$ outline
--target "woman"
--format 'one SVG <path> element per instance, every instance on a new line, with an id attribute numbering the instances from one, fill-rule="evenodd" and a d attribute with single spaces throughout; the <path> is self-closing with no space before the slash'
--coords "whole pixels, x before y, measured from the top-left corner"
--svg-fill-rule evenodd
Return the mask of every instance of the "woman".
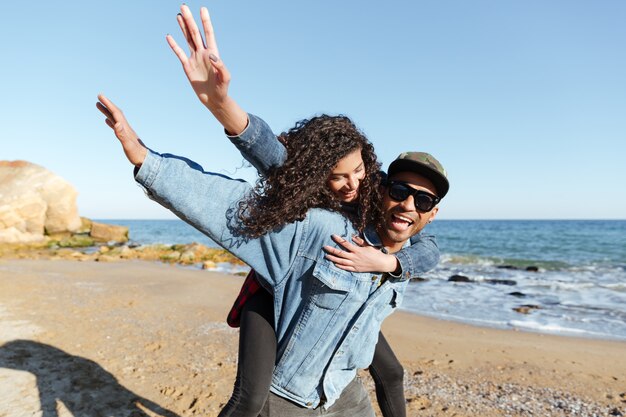
<path id="1" fill-rule="evenodd" d="M 358 149 L 337 160 L 337 152 L 340 148 L 334 144 L 346 141 L 345 132 L 357 130 L 346 118 L 322 116 L 300 124 L 282 137 L 288 155 L 282 166 L 270 169 L 260 180 L 259 190 L 278 190 L 288 196 L 299 190 L 313 191 L 296 193 L 297 197 L 286 204 L 279 195 L 275 196 L 275 204 L 259 204 L 260 194 L 253 195 L 243 206 L 250 204 L 258 208 L 259 217 L 268 217 L 272 226 L 279 219 L 296 209 L 322 203 L 321 207 L 338 209 L 349 215 L 367 219 L 368 215 L 363 216 L 362 212 L 368 212 L 368 204 L 378 204 L 377 183 L 372 184 L 371 178 L 380 178 L 377 170 L 370 170 L 370 166 L 378 167 L 370 145 L 364 143 Z M 247 278 L 228 318 L 229 325 L 240 328 L 238 372 L 232 397 L 219 416 L 257 416 L 263 406 L 270 387 L 273 365 L 276 359 L 276 337 L 274 333 L 273 299 L 271 294 L 260 287 L 252 272 Z M 406 415 L 403 387 L 403 369 L 383 336 L 379 333 L 379 339 L 370 371 L 375 381 L 378 401 L 385 417 Z M 372 265 L 371 270 L 390 272 L 395 268 L 396 258 L 373 249 L 369 254 L 363 254 Z M 255 138 L 254 143 L 259 146 L 247 147 L 249 156 L 255 155 L 255 150 L 267 149 L 266 143 L 276 138 Z M 425 250 L 432 250 L 427 240 L 426 245 L 417 245 L 412 248 L 418 258 Z M 351 128 L 336 131 L 331 125 L 343 126 L 346 122 Z M 256 233 L 264 233 L 269 228 L 260 226 Z M 257 160 L 251 160 L 256 166 L 263 165 Z M 387 269 L 385 263 L 389 264 L 390 257 L 393 265 Z M 254 222 L 257 216 L 250 216 L 250 220 Z M 329 172 L 328 167 L 336 163 Z M 370 223 L 377 220 L 372 216 Z M 358 262 L 351 265 L 359 267 Z M 317 196 L 324 196 L 320 201 Z M 368 224 L 367 220 L 361 226 Z"/>

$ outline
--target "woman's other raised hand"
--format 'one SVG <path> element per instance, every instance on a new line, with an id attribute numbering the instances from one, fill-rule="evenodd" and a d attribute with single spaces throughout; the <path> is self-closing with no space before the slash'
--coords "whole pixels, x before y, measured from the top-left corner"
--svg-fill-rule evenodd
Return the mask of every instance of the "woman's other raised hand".
<path id="1" fill-rule="evenodd" d="M 143 143 L 127 121 L 123 113 L 115 104 L 102 94 L 99 94 L 96 106 L 106 117 L 105 122 L 114 132 L 116 136 L 119 140 L 123 148 L 125 155 L 132 164 L 138 167 L 143 163 L 147 154 L 147 149 Z"/>

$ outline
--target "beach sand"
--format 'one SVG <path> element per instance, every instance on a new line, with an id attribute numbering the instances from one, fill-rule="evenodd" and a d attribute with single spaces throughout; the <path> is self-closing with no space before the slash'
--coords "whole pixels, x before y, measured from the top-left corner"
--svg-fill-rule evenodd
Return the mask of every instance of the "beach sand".
<path id="1" fill-rule="evenodd" d="M 225 317 L 242 282 L 241 277 L 142 261 L 127 261 L 110 263 L 42 260 L 0 260 L 0 416 L 215 416 L 230 394 L 235 375 L 238 332 L 225 324 Z M 383 331 L 405 367 L 408 416 L 583 416 L 626 415 L 626 343 L 555 336 L 475 327 L 402 313 L 387 318 Z M 365 370 L 362 375 L 376 403 L 371 380 Z"/>

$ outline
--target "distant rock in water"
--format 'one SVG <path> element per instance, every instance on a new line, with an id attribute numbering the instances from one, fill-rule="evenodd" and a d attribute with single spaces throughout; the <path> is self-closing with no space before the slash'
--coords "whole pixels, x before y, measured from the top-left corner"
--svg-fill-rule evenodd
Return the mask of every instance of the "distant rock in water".
<path id="1" fill-rule="evenodd" d="M 53 173 L 38 165 L 24 161 L 0 161 L 0 242 L 10 243 L 29 242 L 44 240 L 44 234 L 51 234 L 76 231 L 82 226 L 76 203 L 77 191 L 65 180 Z"/>
<path id="2" fill-rule="evenodd" d="M 513 265 L 499 265 L 495 267 L 499 269 L 517 270 L 522 269 L 518 267 Z M 536 266 L 528 266 L 524 268 L 525 271 L 532 272 L 538 272 L 539 268 Z"/>
<path id="3" fill-rule="evenodd" d="M 459 282 L 466 283 L 475 282 L 469 278 L 469 277 L 461 275 L 453 275 L 447 280 L 450 282 Z"/>
<path id="4" fill-rule="evenodd" d="M 91 226 L 89 234 L 94 240 L 102 242 L 128 242 L 128 235 L 129 231 L 128 227 L 99 223 L 95 222 L 91 222 Z"/>
<path id="5" fill-rule="evenodd" d="M 541 308 L 540 306 L 536 305 L 532 305 L 528 304 L 530 305 L 523 305 L 516 307 L 512 308 L 514 309 L 512 310 L 522 314 L 529 314 L 533 311 Z"/>
<path id="6" fill-rule="evenodd" d="M 520 268 L 515 267 L 517 266 L 510 265 L 499 265 L 495 268 L 502 269 L 516 270 Z"/>
<path id="7" fill-rule="evenodd" d="M 517 282 L 513 280 L 501 279 L 488 279 L 483 282 L 496 285 L 507 285 L 512 286 L 517 285 Z"/>
<path id="8" fill-rule="evenodd" d="M 514 296 L 519 298 L 523 298 L 527 295 L 521 292 L 516 292 L 518 291 L 509 293 L 509 295 Z"/>

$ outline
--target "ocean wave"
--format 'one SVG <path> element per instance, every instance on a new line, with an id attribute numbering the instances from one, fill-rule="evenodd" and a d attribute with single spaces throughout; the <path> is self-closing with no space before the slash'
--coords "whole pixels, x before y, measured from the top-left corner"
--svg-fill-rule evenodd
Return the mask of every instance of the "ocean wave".
<path id="1" fill-rule="evenodd" d="M 573 266 L 563 261 L 550 261 L 535 259 L 509 258 L 462 254 L 449 254 L 445 253 L 441 255 L 441 264 L 445 263 L 462 265 L 477 265 L 487 267 L 518 269 L 523 270 L 529 267 L 535 267 L 549 271 L 566 269 Z"/>
<path id="2" fill-rule="evenodd" d="M 537 288 L 547 288 L 552 290 L 573 291 L 578 291 L 596 287 L 599 287 L 596 283 L 584 281 L 578 281 L 580 282 L 572 281 L 550 280 L 533 280 L 531 286 L 529 282 L 529 286 Z"/>
<path id="3" fill-rule="evenodd" d="M 565 335 L 571 335 L 595 338 L 626 340 L 626 336 L 622 336 L 609 333 L 600 332 L 577 328 L 572 327 L 568 327 L 553 323 L 541 323 L 533 321 L 509 320 L 508 325 L 513 328 L 537 332 Z"/>
<path id="4" fill-rule="evenodd" d="M 611 283 L 607 284 L 604 284 L 600 286 L 609 289 L 613 291 L 622 292 L 626 292 L 626 283 Z"/>

